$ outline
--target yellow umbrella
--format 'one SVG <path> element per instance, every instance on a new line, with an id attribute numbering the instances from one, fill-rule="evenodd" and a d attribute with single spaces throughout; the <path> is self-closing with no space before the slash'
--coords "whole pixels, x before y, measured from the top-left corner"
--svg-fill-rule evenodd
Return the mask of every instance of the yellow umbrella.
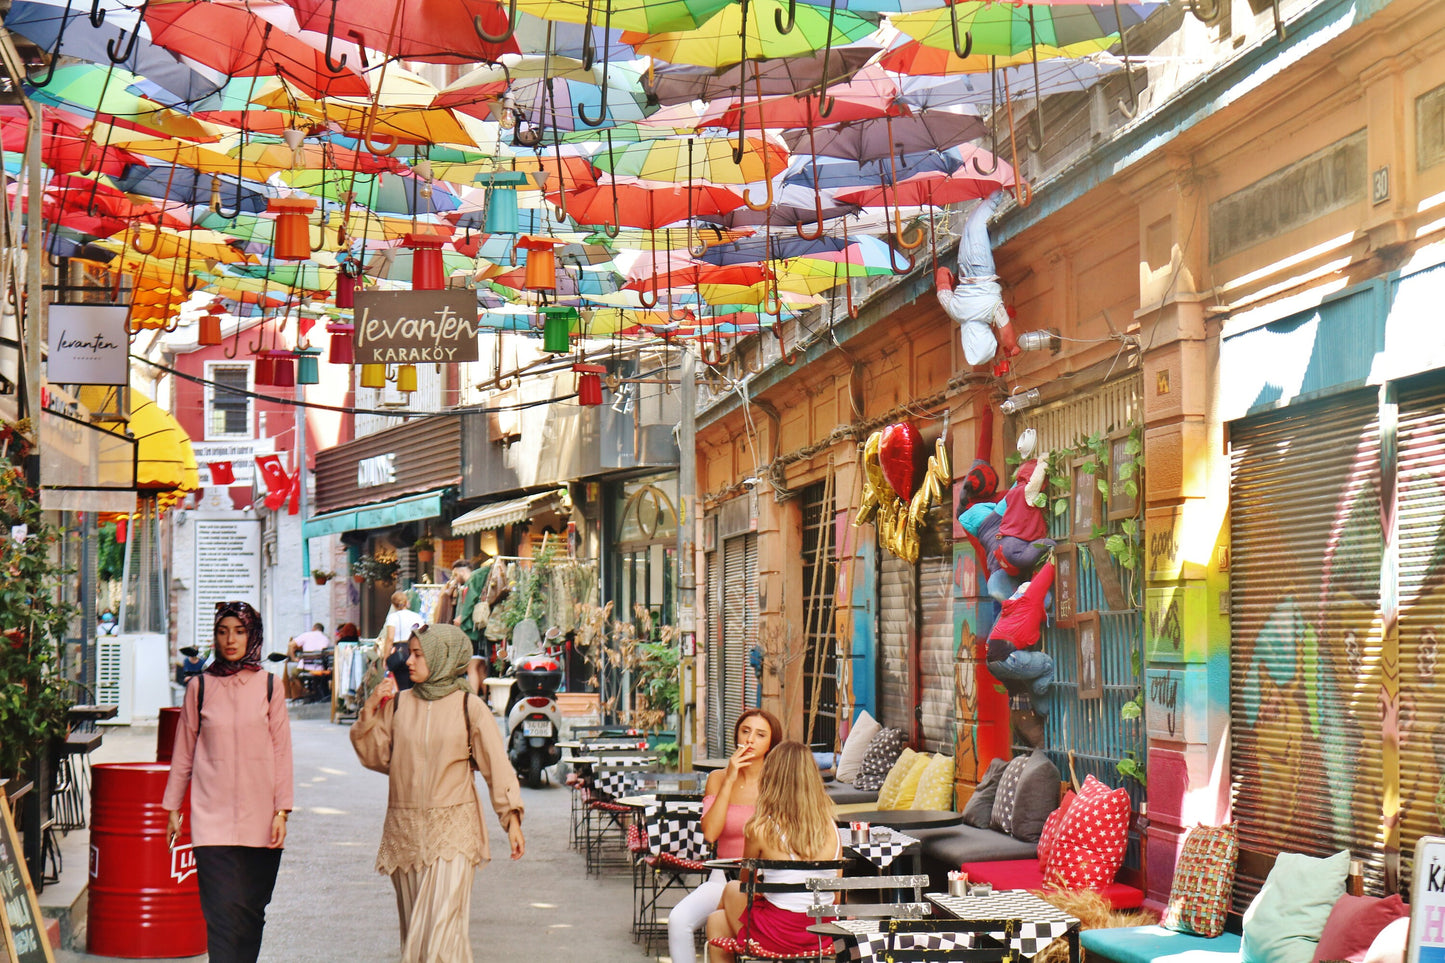
<path id="1" fill-rule="evenodd" d="M 242 160 L 239 164 L 236 158 L 219 149 L 202 146 L 177 139 L 137 139 L 124 142 L 117 140 L 115 146 L 123 146 L 125 150 L 209 174 L 237 174 L 253 181 L 264 181 L 273 173 L 290 167 L 289 159 L 285 166 L 265 164 Z"/>
<path id="2" fill-rule="evenodd" d="M 614 175 L 661 182 L 684 182 L 691 180 L 733 185 L 759 182 L 781 172 L 788 164 L 788 152 L 783 148 L 756 138 L 746 138 L 741 164 L 733 161 L 734 139 L 719 137 L 700 137 L 686 140 L 654 140 L 628 144 L 611 152 L 604 150 L 594 155 L 590 160 L 598 169 Z"/>
<path id="3" fill-rule="evenodd" d="M 147 260 L 185 259 L 196 262 L 217 261 L 224 263 L 255 263 L 255 259 L 227 243 L 229 235 L 200 228 L 185 232 L 143 224 L 138 224 L 134 243 L 128 243 L 126 235 L 95 242 L 97 246 L 116 251 L 126 258 L 133 256 L 138 263 Z"/>

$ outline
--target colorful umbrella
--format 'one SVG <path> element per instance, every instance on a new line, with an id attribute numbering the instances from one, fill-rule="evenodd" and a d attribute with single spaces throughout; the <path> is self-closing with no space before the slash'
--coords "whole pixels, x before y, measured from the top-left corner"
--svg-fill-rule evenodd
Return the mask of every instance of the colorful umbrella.
<path id="1" fill-rule="evenodd" d="M 778 28 L 786 4 L 777 0 L 742 0 L 724 5 L 723 10 L 698 27 L 677 32 L 625 33 L 623 39 L 640 53 L 675 64 L 679 63 L 718 68 L 759 58 L 776 59 L 808 55 L 827 46 L 843 46 L 872 32 L 873 24 L 868 19 L 845 10 L 823 11 L 813 7 L 797 9 L 793 29 L 785 33 Z"/>
<path id="2" fill-rule="evenodd" d="M 333 38 L 343 39 L 399 59 L 439 63 L 495 62 L 504 54 L 521 52 L 511 35 L 507 14 L 496 0 L 369 0 L 342 5 L 336 0 L 287 0 L 302 27 Z M 345 55 L 335 66 L 345 66 Z M 325 51 L 331 56 L 331 45 Z"/>
<path id="3" fill-rule="evenodd" d="M 731 140 L 719 137 L 700 137 L 686 140 L 668 139 L 629 144 L 612 152 L 602 150 L 592 158 L 593 165 L 604 173 L 659 182 L 710 182 L 715 184 L 736 185 L 760 181 L 783 169 L 787 163 L 788 153 L 780 147 L 756 138 L 747 138 L 741 163 L 733 159 L 734 147 Z"/>

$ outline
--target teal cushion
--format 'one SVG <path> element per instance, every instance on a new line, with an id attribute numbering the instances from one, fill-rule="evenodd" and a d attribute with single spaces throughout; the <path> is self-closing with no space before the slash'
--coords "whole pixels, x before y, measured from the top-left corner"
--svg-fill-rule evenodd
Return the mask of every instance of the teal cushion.
<path id="1" fill-rule="evenodd" d="M 1319 858 L 1293 853 L 1280 853 L 1260 892 L 1243 915 L 1241 955 L 1244 963 L 1311 963 L 1332 908 L 1344 894 L 1351 856 L 1347 850 L 1325 858 Z"/>
<path id="2" fill-rule="evenodd" d="M 1116 963 L 1152 963 L 1156 960 L 1166 960 L 1170 963 L 1238 963 L 1241 937 L 1227 932 L 1218 937 L 1210 938 L 1180 933 L 1157 926 L 1083 930 L 1080 935 L 1082 947 L 1092 956 L 1096 954 Z"/>

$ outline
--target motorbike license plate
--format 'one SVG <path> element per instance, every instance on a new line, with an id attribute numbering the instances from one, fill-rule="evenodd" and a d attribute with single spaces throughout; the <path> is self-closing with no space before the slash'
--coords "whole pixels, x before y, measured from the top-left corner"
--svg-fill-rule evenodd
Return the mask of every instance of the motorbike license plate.
<path id="1" fill-rule="evenodd" d="M 545 720 L 523 720 L 522 725 L 523 735 L 527 737 L 549 737 L 553 735 L 552 722 Z"/>

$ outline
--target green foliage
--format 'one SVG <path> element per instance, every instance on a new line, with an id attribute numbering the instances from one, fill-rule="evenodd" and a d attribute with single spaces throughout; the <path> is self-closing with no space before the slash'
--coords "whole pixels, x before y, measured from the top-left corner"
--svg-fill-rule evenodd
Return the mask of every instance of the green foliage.
<path id="1" fill-rule="evenodd" d="M 102 581 L 118 581 L 123 578 L 124 544 L 116 541 L 116 525 L 112 523 L 104 523 L 99 527 L 98 544 L 98 578 Z"/>
<path id="2" fill-rule="evenodd" d="M 510 639 L 513 630 L 523 619 L 539 617 L 546 611 L 546 589 L 550 567 L 556 554 L 556 546 L 549 538 L 540 552 L 535 556 L 531 566 L 514 566 L 518 574 L 510 592 L 499 606 L 500 618 L 505 628 L 506 637 Z"/>
<path id="3" fill-rule="evenodd" d="M 679 676 L 680 648 L 676 645 L 659 642 L 644 642 L 639 644 L 639 658 L 633 679 L 635 690 L 638 694 L 645 696 L 649 707 L 670 714 L 678 710 L 680 698 Z"/>
<path id="4" fill-rule="evenodd" d="M 25 525 L 28 533 L 23 542 L 7 537 L 0 539 L 0 628 L 0 777 L 19 777 L 25 772 L 34 756 L 67 732 L 68 683 L 57 674 L 58 651 L 76 607 L 58 601 L 63 572 L 54 565 L 52 555 L 59 533 L 44 522 L 34 490 L 27 487 L 21 471 L 6 458 L 0 456 L 0 531 L 10 532 L 14 526 Z"/>
<path id="5" fill-rule="evenodd" d="M 365 582 L 394 582 L 399 569 L 398 563 L 394 557 L 381 557 L 370 554 L 363 554 L 351 566 L 351 575 L 356 576 L 360 575 Z"/>
<path id="6" fill-rule="evenodd" d="M 659 757 L 664 766 L 671 769 L 676 767 L 679 757 L 679 744 L 675 741 L 658 742 L 652 749 Z"/>
<path id="7" fill-rule="evenodd" d="M 1122 776 L 1136 780 L 1142 786 L 1147 786 L 1147 774 L 1139 762 L 1136 753 L 1129 751 L 1125 757 L 1116 763 L 1116 769 Z"/>

